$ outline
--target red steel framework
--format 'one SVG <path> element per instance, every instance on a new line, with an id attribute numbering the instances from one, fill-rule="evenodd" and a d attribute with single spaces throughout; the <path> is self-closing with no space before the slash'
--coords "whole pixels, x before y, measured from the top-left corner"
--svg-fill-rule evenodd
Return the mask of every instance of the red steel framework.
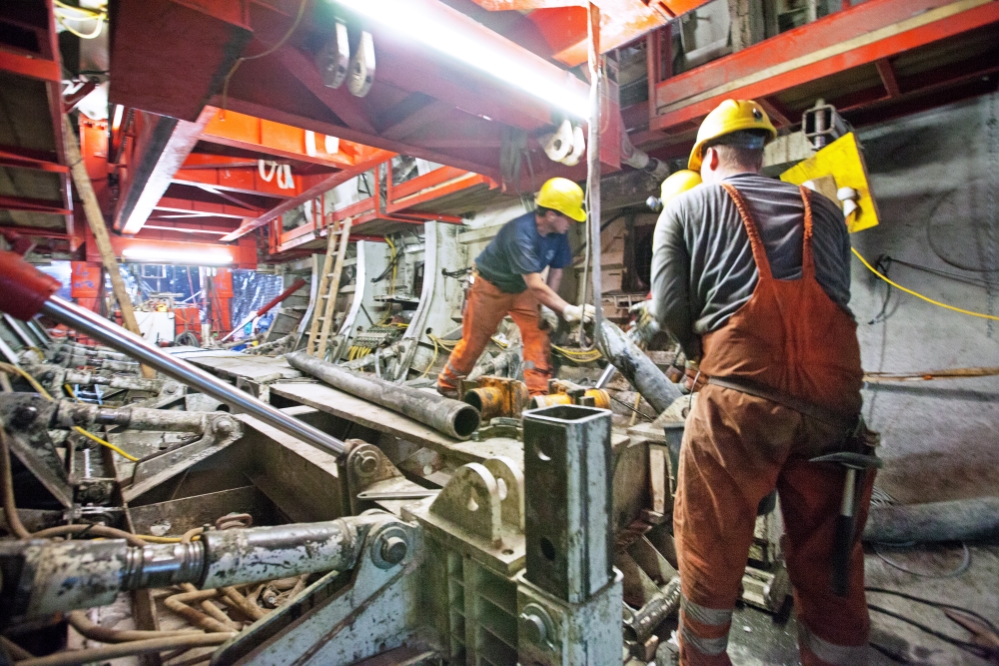
<path id="1" fill-rule="evenodd" d="M 995 88 L 995 80 L 974 86 L 999 71 L 999 53 L 995 47 L 957 62 L 952 61 L 901 76 L 895 62 L 907 53 L 948 42 L 955 53 L 960 53 L 962 40 L 984 30 L 993 32 L 999 20 L 999 3 L 994 0 L 868 0 L 673 77 L 663 52 L 669 43 L 668 33 L 655 32 L 648 37 L 650 92 L 648 130 L 632 136 L 637 145 L 687 144 L 703 117 L 726 98 L 756 99 L 765 106 L 779 127 L 799 124 L 801 108 L 788 108 L 779 97 L 808 87 L 812 100 L 822 97 L 856 122 L 879 120 L 945 103 L 963 94 L 978 94 Z M 876 68 L 878 84 L 859 90 L 839 91 L 843 74 L 866 67 Z"/>

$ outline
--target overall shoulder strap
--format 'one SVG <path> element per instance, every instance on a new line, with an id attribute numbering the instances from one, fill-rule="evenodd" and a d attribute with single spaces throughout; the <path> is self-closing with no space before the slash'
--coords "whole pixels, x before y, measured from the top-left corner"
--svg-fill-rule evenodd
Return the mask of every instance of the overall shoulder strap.
<path id="1" fill-rule="evenodd" d="M 804 209 L 804 224 L 802 258 L 802 278 L 814 278 L 814 260 L 812 246 L 813 229 L 812 196 L 812 191 L 808 188 L 804 186 L 799 186 L 802 198 Z"/>
<path id="2" fill-rule="evenodd" d="M 734 202 L 739 213 L 749 238 L 754 258 L 761 280 L 771 280 L 772 276 L 770 265 L 756 224 L 743 197 L 734 186 L 728 183 L 721 184 Z"/>

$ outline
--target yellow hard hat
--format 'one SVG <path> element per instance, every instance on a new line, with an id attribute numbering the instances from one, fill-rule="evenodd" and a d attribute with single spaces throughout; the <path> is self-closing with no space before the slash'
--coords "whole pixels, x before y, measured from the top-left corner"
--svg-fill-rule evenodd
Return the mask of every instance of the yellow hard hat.
<path id="1" fill-rule="evenodd" d="M 725 135 L 744 130 L 765 130 L 769 135 L 764 142 L 768 143 L 777 137 L 777 132 L 763 108 L 753 100 L 729 100 L 724 101 L 707 115 L 699 128 L 695 144 L 689 158 L 688 165 L 689 169 L 700 172 L 706 143 Z"/>
<path id="2" fill-rule="evenodd" d="M 555 210 L 578 222 L 584 222 L 586 218 L 586 213 L 583 207 L 584 195 L 583 189 L 576 183 L 566 178 L 556 177 L 546 181 L 536 196 L 535 201 L 537 206 Z"/>
<path id="3" fill-rule="evenodd" d="M 694 188 L 702 183 L 701 175 L 698 172 L 690 170 L 681 170 L 672 174 L 664 180 L 661 186 L 661 195 L 660 200 L 663 207 L 667 206 L 671 200 L 680 194 Z"/>

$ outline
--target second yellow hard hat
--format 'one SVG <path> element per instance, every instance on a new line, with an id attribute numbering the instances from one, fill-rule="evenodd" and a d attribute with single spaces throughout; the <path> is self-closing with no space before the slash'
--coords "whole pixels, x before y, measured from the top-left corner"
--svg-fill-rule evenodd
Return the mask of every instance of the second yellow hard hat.
<path id="1" fill-rule="evenodd" d="M 677 196 L 682 193 L 692 189 L 703 182 L 698 172 L 690 170 L 681 170 L 672 174 L 664 180 L 661 186 L 661 205 L 665 207 Z"/>

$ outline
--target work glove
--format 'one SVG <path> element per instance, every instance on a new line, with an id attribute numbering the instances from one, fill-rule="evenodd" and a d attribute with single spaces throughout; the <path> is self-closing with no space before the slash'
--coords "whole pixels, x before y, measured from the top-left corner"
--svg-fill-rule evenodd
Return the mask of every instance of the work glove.
<path id="1" fill-rule="evenodd" d="M 583 306 L 569 304 L 562 312 L 562 317 L 567 323 L 572 324 L 580 322 L 587 323 L 593 321 L 595 314 L 595 309 L 593 305 L 587 304 Z"/>
<path id="2" fill-rule="evenodd" d="M 653 338 L 660 330 L 656 320 L 649 308 L 651 301 L 645 300 L 632 306 L 629 311 L 634 317 L 632 324 L 628 332 L 628 336 L 637 343 L 649 344 Z"/>
<path id="3" fill-rule="evenodd" d="M 548 328 L 552 330 L 557 330 L 559 322 L 558 317 L 550 308 L 541 304 L 539 316 L 542 324 L 547 324 Z"/>

